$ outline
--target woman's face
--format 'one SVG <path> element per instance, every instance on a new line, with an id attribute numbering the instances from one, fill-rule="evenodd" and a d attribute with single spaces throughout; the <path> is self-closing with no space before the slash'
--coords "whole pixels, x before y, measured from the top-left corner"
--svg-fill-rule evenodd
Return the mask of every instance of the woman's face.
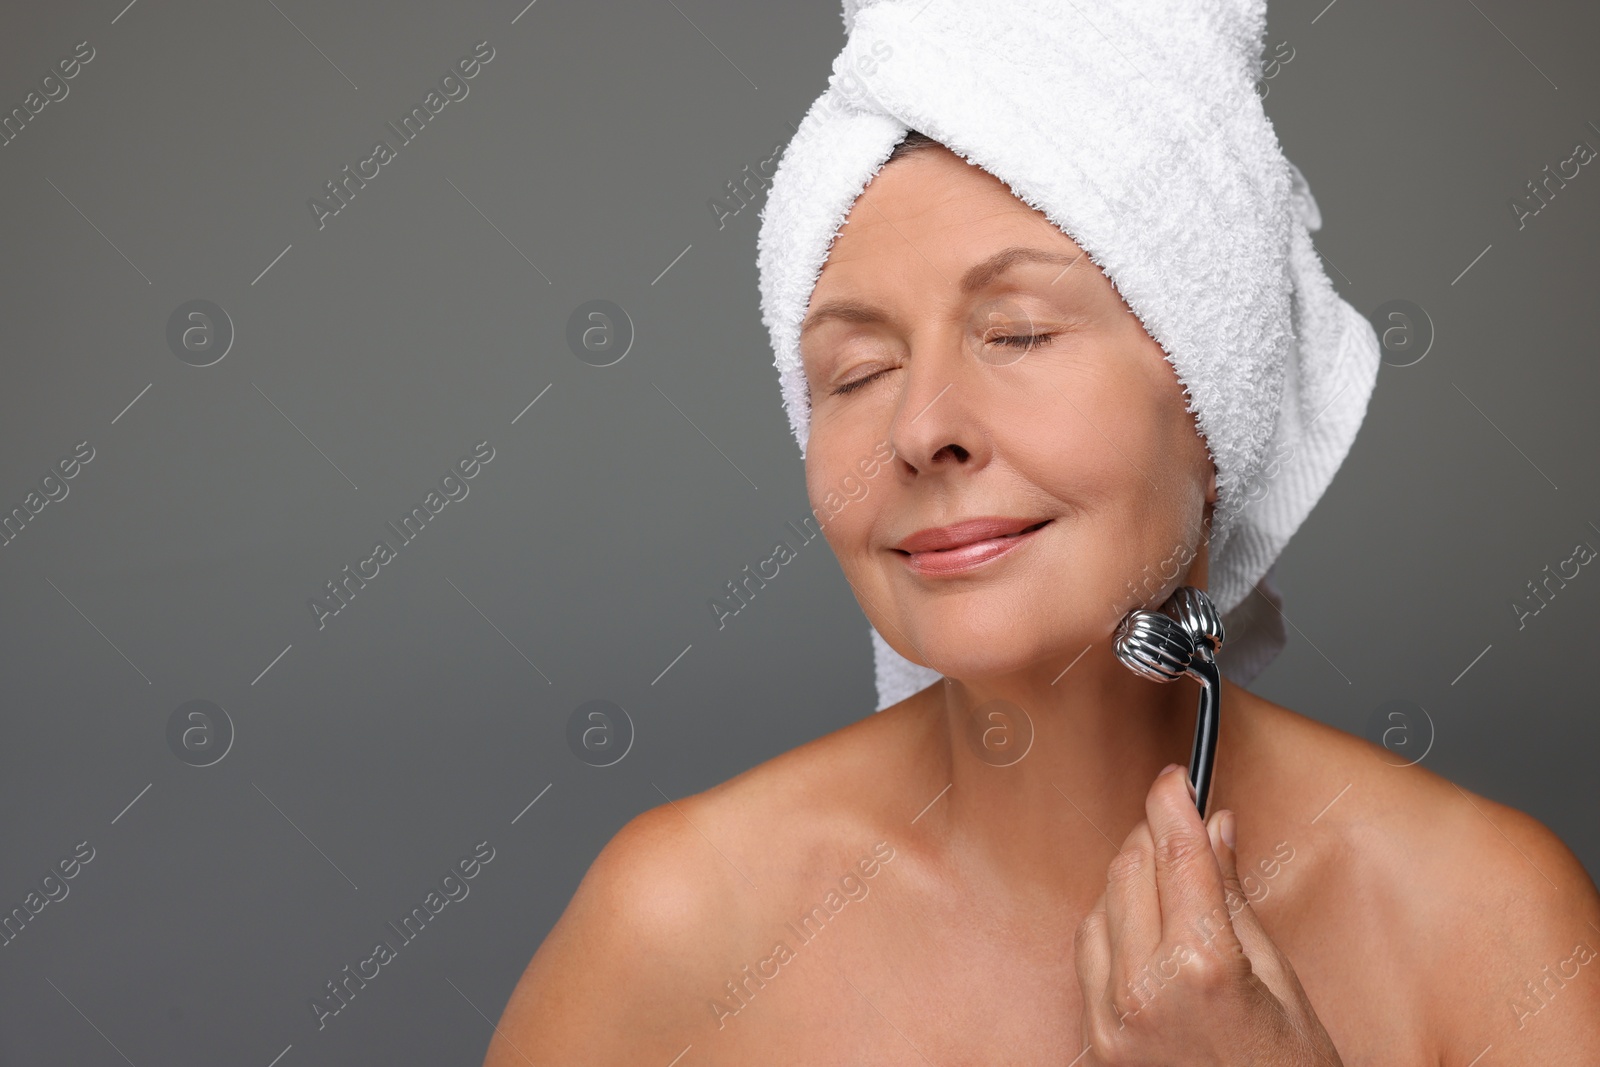
<path id="1" fill-rule="evenodd" d="M 1179 584 L 1205 585 L 1204 523 L 1215 494 L 1214 471 L 1172 366 L 1106 278 L 1073 241 L 991 175 L 940 146 L 914 153 L 883 168 L 855 203 L 821 273 L 802 328 L 801 350 L 812 406 L 806 466 L 809 495 L 830 543 L 872 624 L 900 654 L 955 678 L 978 678 L 1059 661 L 1108 636 L 1126 610 L 1159 603 Z M 989 516 L 1015 520 L 1015 528 L 1045 523 L 1032 533 L 959 551 L 911 553 L 896 547 L 917 532 Z"/>

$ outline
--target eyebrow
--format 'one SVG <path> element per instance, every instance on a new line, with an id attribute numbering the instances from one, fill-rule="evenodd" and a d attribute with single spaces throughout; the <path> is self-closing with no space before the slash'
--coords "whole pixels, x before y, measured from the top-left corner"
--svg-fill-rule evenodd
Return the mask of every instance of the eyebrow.
<path id="1" fill-rule="evenodd" d="M 969 295 L 984 288 L 1012 267 L 1021 263 L 1033 262 L 1060 265 L 1071 268 L 1085 253 L 1073 255 L 1025 246 L 1010 246 L 970 268 L 963 274 L 958 286 L 962 295 Z M 887 316 L 879 307 L 851 300 L 834 300 L 820 305 L 807 316 L 800 330 L 801 335 L 823 322 L 833 320 L 857 323 L 883 322 Z"/>

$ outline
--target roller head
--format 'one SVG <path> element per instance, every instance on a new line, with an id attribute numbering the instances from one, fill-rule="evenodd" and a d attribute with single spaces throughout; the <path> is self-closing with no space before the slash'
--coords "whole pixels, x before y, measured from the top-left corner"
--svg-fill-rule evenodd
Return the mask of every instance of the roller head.
<path id="1" fill-rule="evenodd" d="M 1213 659 L 1220 649 L 1225 638 L 1225 631 L 1220 614 L 1207 594 L 1200 589 L 1190 586 L 1182 586 L 1177 589 L 1162 607 L 1191 635 L 1198 653 L 1208 659 Z"/>
<path id="2" fill-rule="evenodd" d="M 1184 677 L 1196 655 L 1195 641 L 1180 623 L 1161 613 L 1137 609 L 1123 618 L 1115 631 L 1113 649 L 1118 659 L 1131 670 L 1154 681 L 1169 682 Z"/>

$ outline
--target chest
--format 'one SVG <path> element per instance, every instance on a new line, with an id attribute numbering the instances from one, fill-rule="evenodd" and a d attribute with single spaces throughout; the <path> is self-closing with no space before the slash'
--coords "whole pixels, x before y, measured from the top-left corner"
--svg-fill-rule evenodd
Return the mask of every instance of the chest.
<path id="1" fill-rule="evenodd" d="M 1028 936 L 1006 928 L 991 914 L 890 907 L 886 894 L 881 909 L 840 916 L 827 925 L 791 923 L 775 932 L 773 946 L 721 986 L 718 1004 L 707 1006 L 705 1040 L 694 1045 L 701 1062 L 786 1064 L 855 1063 L 925 1065 L 1066 1064 L 1081 1050 L 1081 1042 L 1064 1058 L 1058 1054 L 1077 1040 L 1080 997 L 1071 954 L 1072 930 L 1059 920 L 1042 921 Z"/>
<path id="2" fill-rule="evenodd" d="M 752 944 L 751 957 L 711 990 L 693 1047 L 698 1063 L 865 1063 L 910 1067 L 1011 1064 L 1062 1067 L 1083 1052 L 1082 995 L 1075 967 L 1073 936 L 1081 916 L 1048 906 L 981 900 L 934 902 L 894 898 L 886 893 L 825 919 L 792 917 Z M 1324 922 L 1291 905 L 1288 878 L 1278 878 L 1270 893 L 1254 892 L 1263 921 L 1294 967 L 1347 1066 L 1430 1062 L 1417 1018 L 1408 1009 L 1403 973 L 1392 970 L 1346 917 L 1330 914 Z"/>

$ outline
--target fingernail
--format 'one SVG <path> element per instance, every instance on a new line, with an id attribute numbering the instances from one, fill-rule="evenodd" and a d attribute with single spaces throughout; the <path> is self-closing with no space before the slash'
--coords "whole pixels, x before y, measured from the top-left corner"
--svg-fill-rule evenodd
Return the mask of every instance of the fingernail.
<path id="1" fill-rule="evenodd" d="M 1158 777 L 1162 776 L 1176 769 L 1179 765 L 1175 763 L 1169 763 L 1159 772 Z"/>
<path id="2" fill-rule="evenodd" d="M 1220 829 L 1221 837 L 1230 850 L 1235 848 L 1236 842 L 1235 814 L 1230 810 L 1225 813 L 1222 819 Z"/>

